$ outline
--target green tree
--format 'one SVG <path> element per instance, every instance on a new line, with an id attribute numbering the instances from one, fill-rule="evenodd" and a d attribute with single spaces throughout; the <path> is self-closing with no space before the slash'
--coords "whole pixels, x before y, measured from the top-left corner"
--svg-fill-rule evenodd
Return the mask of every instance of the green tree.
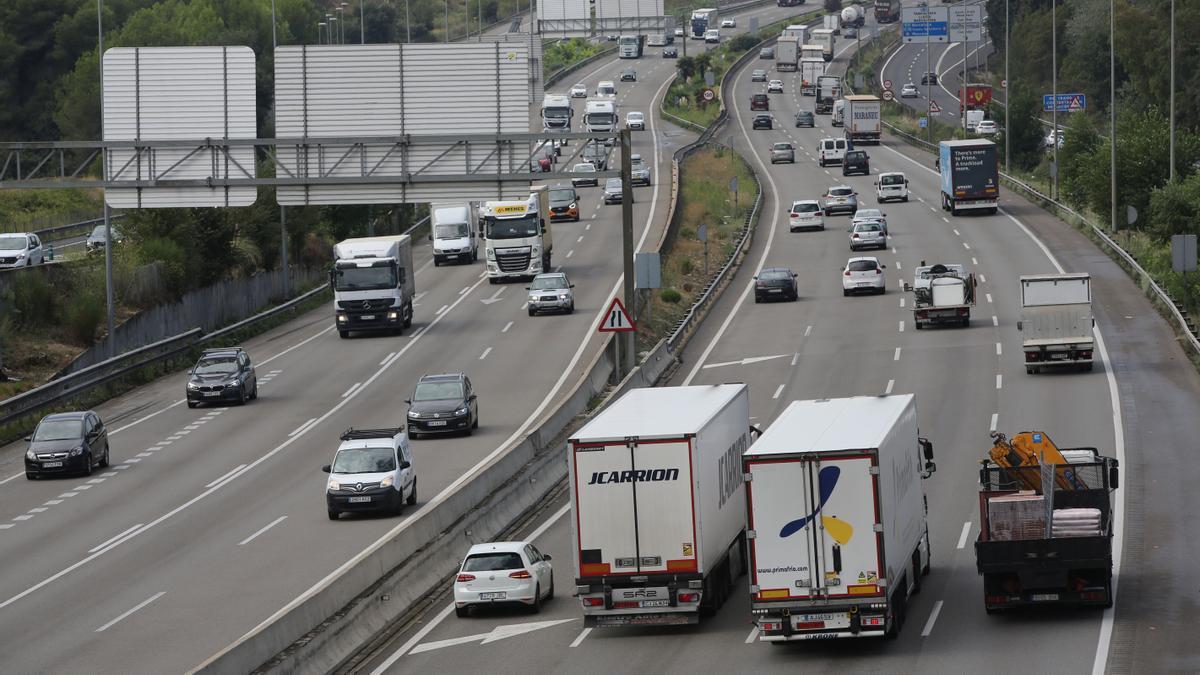
<path id="1" fill-rule="evenodd" d="M 1181 181 L 1177 181 L 1154 190 L 1149 198 L 1148 229 L 1155 235 L 1165 240 L 1175 234 L 1200 234 L 1200 174 L 1194 174 Z"/>
<path id="2" fill-rule="evenodd" d="M 1010 127 L 1003 130 L 1000 140 L 1002 146 L 1009 143 L 1009 153 L 1012 161 L 1022 168 L 1031 169 L 1041 161 L 1042 127 L 1038 119 L 1041 109 L 1041 101 L 1028 86 L 1018 85 L 1011 89 L 1009 104 Z"/>
<path id="3" fill-rule="evenodd" d="M 1085 114 L 1075 113 L 1070 117 L 1065 130 L 1063 147 L 1059 151 L 1059 162 L 1060 168 L 1059 177 L 1061 192 L 1068 202 L 1081 205 L 1086 199 L 1086 176 L 1097 146 L 1105 139 L 1101 139 L 1093 118 Z"/>

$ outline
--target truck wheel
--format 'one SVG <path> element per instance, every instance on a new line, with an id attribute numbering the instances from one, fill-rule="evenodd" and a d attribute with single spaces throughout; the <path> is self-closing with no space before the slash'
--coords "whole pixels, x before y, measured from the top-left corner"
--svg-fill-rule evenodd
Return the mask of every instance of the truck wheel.
<path id="1" fill-rule="evenodd" d="M 478 258 L 478 250 L 477 248 L 472 251 L 471 258 L 471 262 L 476 262 Z"/>
<path id="2" fill-rule="evenodd" d="M 413 309 L 411 304 L 406 305 L 405 317 L 403 321 L 402 326 L 405 330 L 412 326 L 413 314 Z"/>
<path id="3" fill-rule="evenodd" d="M 441 266 L 441 260 L 438 256 L 434 256 L 433 258 L 433 262 L 435 266 L 436 267 Z"/>
<path id="4" fill-rule="evenodd" d="M 970 322 L 970 318 L 968 317 L 964 317 L 961 321 L 961 326 L 965 328 L 965 327 L 969 327 Z"/>
<path id="5" fill-rule="evenodd" d="M 916 330 L 922 330 L 923 328 L 923 324 L 919 321 L 914 321 L 914 325 Z"/>
<path id="6" fill-rule="evenodd" d="M 916 595 L 920 593 L 921 589 L 921 574 L 920 553 L 919 549 L 914 551 L 912 557 L 912 595 Z"/>
<path id="7" fill-rule="evenodd" d="M 902 203 L 903 202 L 907 202 L 909 201 L 909 197 L 906 195 L 901 198 Z"/>
<path id="8" fill-rule="evenodd" d="M 895 604 L 892 623 L 885 633 L 885 637 L 893 640 L 898 638 L 906 617 L 907 595 L 907 582 L 902 582 L 902 586 L 894 592 Z"/>
<path id="9" fill-rule="evenodd" d="M 1083 365 L 1083 369 L 1085 372 L 1089 372 L 1093 370 L 1094 363 L 1088 363 Z"/>

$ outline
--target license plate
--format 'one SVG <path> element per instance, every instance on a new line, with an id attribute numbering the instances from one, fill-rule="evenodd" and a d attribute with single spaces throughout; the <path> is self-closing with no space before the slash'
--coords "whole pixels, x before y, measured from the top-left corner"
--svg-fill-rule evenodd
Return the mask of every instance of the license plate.
<path id="1" fill-rule="evenodd" d="M 480 600 L 502 600 L 506 598 L 506 592 L 490 592 L 488 593 L 480 593 Z"/>
<path id="2" fill-rule="evenodd" d="M 204 392 L 204 396 L 209 397 L 214 397 L 218 396 L 220 392 Z"/>
<path id="3" fill-rule="evenodd" d="M 768 292 L 773 293 L 779 293 L 783 290 L 781 289 L 776 289 L 769 289 Z"/>
<path id="4" fill-rule="evenodd" d="M 1032 601 L 1055 601 L 1059 600 L 1059 594 L 1034 594 L 1030 596 Z"/>
<path id="5" fill-rule="evenodd" d="M 429 421 L 428 423 L 427 421 L 427 426 L 444 426 L 448 423 L 445 421 Z"/>
<path id="6" fill-rule="evenodd" d="M 857 287 L 862 288 L 868 288 L 872 286 L 872 284 L 870 283 L 859 283 L 858 282 Z"/>
<path id="7" fill-rule="evenodd" d="M 58 468 L 63 466 L 65 462 L 59 461 L 55 461 L 51 462 L 43 462 L 42 465 L 43 468 Z"/>
<path id="8" fill-rule="evenodd" d="M 645 600 L 641 602 L 641 607 L 669 607 L 669 600 Z"/>
<path id="9" fill-rule="evenodd" d="M 821 621 L 825 622 L 832 621 L 836 621 L 840 619 L 843 619 L 847 616 L 843 613 L 841 614 L 835 613 L 823 613 L 819 614 L 809 614 L 801 615 L 798 620 L 802 622 L 812 622 Z"/>
<path id="10" fill-rule="evenodd" d="M 372 501 L 372 496 L 353 496 L 348 499 L 349 503 L 368 503 Z"/>
<path id="11" fill-rule="evenodd" d="M 375 315 L 364 315 L 360 317 L 360 320 L 367 321 L 376 319 Z"/>
<path id="12" fill-rule="evenodd" d="M 1053 360 L 1064 360 L 1068 358 L 1068 354 L 1062 353 L 1051 353 L 1049 357 Z"/>

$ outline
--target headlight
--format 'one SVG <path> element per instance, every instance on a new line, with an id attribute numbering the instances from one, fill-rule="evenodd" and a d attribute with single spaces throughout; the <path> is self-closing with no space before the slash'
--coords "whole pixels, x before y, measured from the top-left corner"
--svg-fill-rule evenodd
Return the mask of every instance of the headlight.
<path id="1" fill-rule="evenodd" d="M 340 491 L 341 487 L 340 483 L 336 480 L 330 479 L 327 484 L 327 490 L 332 491 Z"/>
<path id="2" fill-rule="evenodd" d="M 389 311 L 387 316 L 389 320 L 394 320 L 398 318 L 398 312 L 394 311 Z"/>
<path id="3" fill-rule="evenodd" d="M 28 460 L 32 461 L 36 461 L 37 457 L 31 447 L 27 452 L 25 456 Z"/>
<path id="4" fill-rule="evenodd" d="M 565 294 L 560 294 L 559 297 L 560 300 L 566 300 L 568 299 L 568 295 L 564 293 Z"/>
<path id="5" fill-rule="evenodd" d="M 197 390 L 200 388 L 200 384 L 193 382 L 188 382 L 187 385 L 187 389 L 192 390 Z"/>
<path id="6" fill-rule="evenodd" d="M 386 476 L 380 483 L 380 487 L 392 487 L 394 484 L 394 476 Z"/>
<path id="7" fill-rule="evenodd" d="M 339 314 L 338 316 L 337 314 L 337 322 L 340 323 L 344 323 L 348 320 L 347 316 L 343 314 Z"/>
<path id="8" fill-rule="evenodd" d="M 456 415 L 465 415 L 469 413 L 468 407 L 465 405 L 454 411 Z"/>
<path id="9" fill-rule="evenodd" d="M 535 245 L 531 247 L 530 254 L 531 258 L 536 258 L 540 256 L 540 247 Z"/>
<path id="10" fill-rule="evenodd" d="M 18 258 L 16 259 L 22 259 L 26 257 L 27 253 L 23 251 L 19 253 L 16 257 Z"/>
<path id="11" fill-rule="evenodd" d="M 83 446 L 79 446 L 70 450 L 69 455 L 73 457 L 81 455 L 83 451 Z"/>
<path id="12" fill-rule="evenodd" d="M 417 411 L 414 411 L 410 410 L 407 415 L 411 418 L 419 418 L 421 417 L 421 413 Z"/>
<path id="13" fill-rule="evenodd" d="M 571 209 L 575 209 L 577 208 L 577 204 L 576 202 L 572 202 L 569 206 L 568 208 Z"/>

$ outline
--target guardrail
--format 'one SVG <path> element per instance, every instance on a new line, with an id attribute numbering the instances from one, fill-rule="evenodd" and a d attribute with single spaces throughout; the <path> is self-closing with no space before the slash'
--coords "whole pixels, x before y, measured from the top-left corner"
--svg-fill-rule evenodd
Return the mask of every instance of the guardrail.
<path id="1" fill-rule="evenodd" d="M 556 84 L 566 76 L 577 70 L 616 53 L 617 47 L 610 47 L 590 56 L 563 67 L 557 70 L 553 73 L 545 78 L 543 87 L 548 88 Z"/>
<path id="2" fill-rule="evenodd" d="M 89 230 L 97 225 L 102 225 L 104 221 L 103 217 L 39 230 L 34 232 L 39 238 L 46 239 L 53 235 L 57 235 L 75 230 Z M 126 214 L 114 214 L 110 216 L 110 221 L 114 222 L 124 218 Z"/>
<path id="3" fill-rule="evenodd" d="M 0 426 L 24 417 L 42 414 L 69 399 L 86 394 L 92 390 L 146 367 L 165 363 L 190 350 L 224 337 L 262 321 L 270 319 L 292 310 L 328 288 L 323 284 L 293 299 L 243 320 L 206 334 L 198 327 L 185 332 L 124 353 L 78 371 L 64 376 L 0 402 Z"/>

